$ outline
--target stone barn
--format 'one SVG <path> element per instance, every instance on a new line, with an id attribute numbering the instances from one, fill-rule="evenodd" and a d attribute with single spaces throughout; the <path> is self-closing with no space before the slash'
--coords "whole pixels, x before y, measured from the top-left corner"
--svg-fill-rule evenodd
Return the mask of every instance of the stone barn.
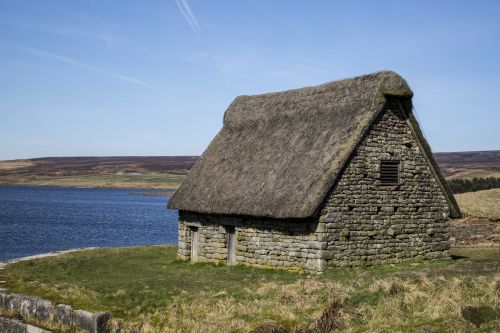
<path id="1" fill-rule="evenodd" d="M 179 209 L 179 228 L 178 257 L 184 260 L 238 263 L 264 267 L 277 267 L 317 272 L 336 266 L 359 266 L 399 262 L 411 259 L 429 259 L 449 257 L 449 219 L 459 217 L 460 210 L 441 173 L 412 111 L 412 92 L 404 79 L 394 72 L 385 71 L 368 75 L 331 82 L 317 86 L 261 95 L 237 97 L 224 114 L 223 126 L 169 202 L 168 207 Z"/>

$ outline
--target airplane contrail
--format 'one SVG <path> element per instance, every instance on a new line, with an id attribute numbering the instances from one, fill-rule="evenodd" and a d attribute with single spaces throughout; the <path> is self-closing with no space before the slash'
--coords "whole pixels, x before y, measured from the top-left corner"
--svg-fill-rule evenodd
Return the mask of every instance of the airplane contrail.
<path id="1" fill-rule="evenodd" d="M 123 81 L 147 88 L 150 90 L 167 97 L 172 98 L 174 97 L 167 92 L 153 85 L 139 79 L 129 76 L 117 73 L 107 71 L 98 67 L 91 65 L 69 57 L 52 52 L 8 42 L 7 43 L 16 47 L 35 56 L 42 58 L 48 58 L 56 60 L 67 64 L 73 66 L 97 72 L 114 78 Z"/>
<path id="2" fill-rule="evenodd" d="M 182 14 L 192 29 L 193 31 L 198 32 L 199 30 L 199 26 L 197 21 L 188 4 L 186 0 L 176 0 L 178 6 Z"/>

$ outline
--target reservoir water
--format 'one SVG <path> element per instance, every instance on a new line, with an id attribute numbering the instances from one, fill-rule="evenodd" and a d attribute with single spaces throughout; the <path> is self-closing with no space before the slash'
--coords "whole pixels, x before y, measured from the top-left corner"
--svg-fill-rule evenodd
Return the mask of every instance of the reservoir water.
<path id="1" fill-rule="evenodd" d="M 142 194 L 147 190 L 125 189 L 102 189 L 14 186 L 0 186 L 0 261 L 15 258 L 59 250 L 84 247 L 120 247 L 142 245 L 173 244 L 177 243 L 177 225 L 178 211 L 165 208 L 169 197 L 146 195 Z"/>

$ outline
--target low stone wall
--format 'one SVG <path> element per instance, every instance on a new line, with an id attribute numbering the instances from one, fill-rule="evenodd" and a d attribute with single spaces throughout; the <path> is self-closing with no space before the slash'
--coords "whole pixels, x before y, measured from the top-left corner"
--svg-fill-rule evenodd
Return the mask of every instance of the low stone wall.
<path id="1" fill-rule="evenodd" d="M 52 332 L 34 326 L 29 324 L 26 324 L 18 320 L 9 318 L 0 317 L 0 332 L 3 333 L 50 333 Z"/>
<path id="2" fill-rule="evenodd" d="M 50 301 L 36 297 L 20 294 L 9 294 L 4 290 L 0 290 L 0 308 L 4 309 L 11 312 L 18 313 L 22 318 L 26 319 L 30 317 L 35 317 L 39 319 L 51 321 L 75 327 L 86 331 L 90 333 L 104 333 L 108 332 L 108 322 L 111 318 L 111 314 L 107 312 L 99 312 L 95 313 L 82 310 L 77 310 L 68 305 L 61 304 L 53 305 Z"/>
<path id="3" fill-rule="evenodd" d="M 459 220 L 451 224 L 450 239 L 451 246 L 462 247 L 487 246 L 500 246 L 500 222 L 490 221 L 486 219 L 466 219 L 462 220 Z"/>
<path id="4" fill-rule="evenodd" d="M 311 271 L 320 271 L 324 269 L 318 265 L 320 254 L 320 245 L 315 231 L 317 224 L 315 219 L 307 220 L 282 220 L 248 217 L 238 217 L 201 214 L 191 212 L 179 211 L 179 242 L 178 257 L 182 260 L 189 260 L 191 253 L 191 235 L 190 228 L 197 228 L 199 234 L 198 245 L 199 243 L 198 261 L 226 262 L 228 255 L 228 246 L 226 226 L 233 226 L 236 231 L 236 263 L 250 265 L 258 267 L 278 267 L 290 269 L 297 269 Z"/>

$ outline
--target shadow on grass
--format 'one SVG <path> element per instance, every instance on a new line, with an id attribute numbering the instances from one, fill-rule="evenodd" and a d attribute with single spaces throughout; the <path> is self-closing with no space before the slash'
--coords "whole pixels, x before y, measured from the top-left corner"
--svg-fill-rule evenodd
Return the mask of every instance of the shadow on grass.
<path id="1" fill-rule="evenodd" d="M 489 306 L 483 306 L 485 305 L 477 307 L 471 306 L 465 306 L 461 307 L 461 314 L 463 318 L 472 323 L 479 328 L 481 324 L 489 322 L 493 320 L 497 319 L 500 313 L 500 309 L 495 309 Z"/>
<path id="2" fill-rule="evenodd" d="M 451 255 L 451 259 L 455 261 L 456 260 L 468 259 L 470 258 L 466 256 L 456 255 Z"/>

